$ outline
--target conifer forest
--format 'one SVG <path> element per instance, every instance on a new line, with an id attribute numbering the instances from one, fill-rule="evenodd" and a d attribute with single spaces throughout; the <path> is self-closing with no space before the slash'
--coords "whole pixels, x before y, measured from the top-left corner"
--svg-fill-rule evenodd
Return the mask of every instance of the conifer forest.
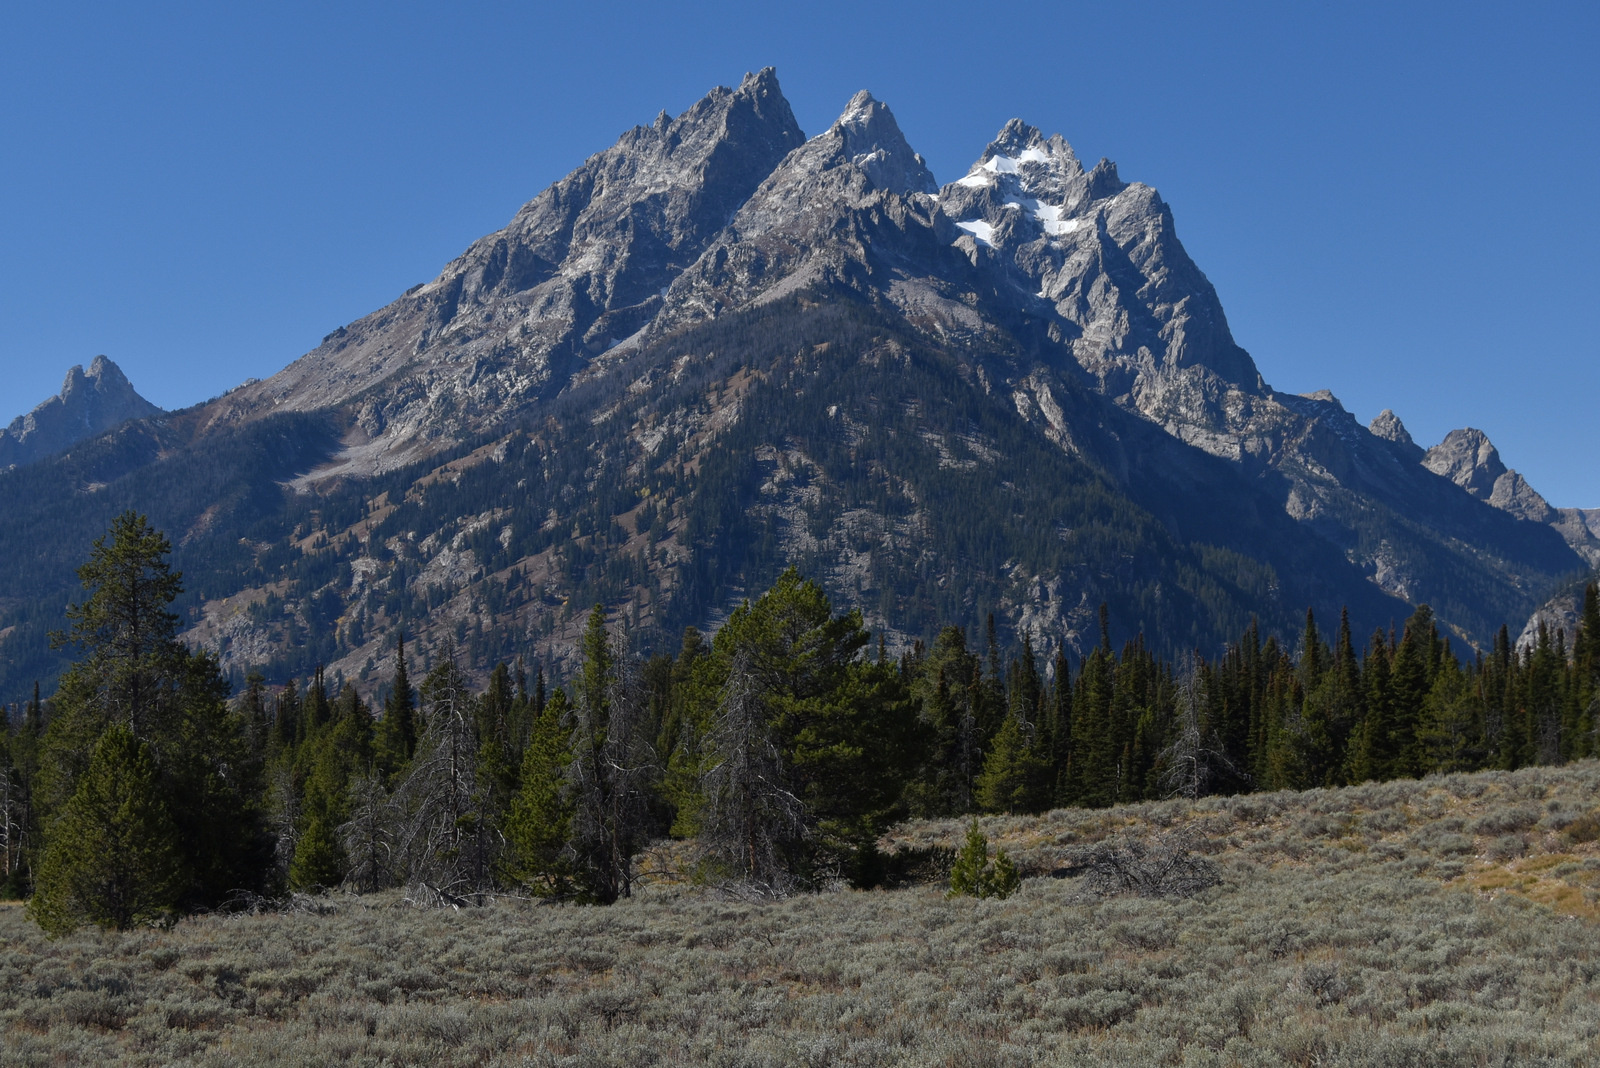
<path id="1" fill-rule="evenodd" d="M 133 512 L 120 515 L 79 571 L 84 591 L 54 639 L 75 657 L 52 698 L 33 697 L 0 740 L 0 837 L 6 896 L 28 899 L 28 916 L 53 935 L 88 924 L 122 930 L 334 887 L 365 894 L 398 886 L 456 906 L 499 894 L 605 905 L 633 895 L 648 851 L 670 842 L 689 881 L 774 899 L 812 888 L 893 886 L 927 858 L 882 844 L 898 823 L 1341 786 L 1435 775 L 1553 765 L 1597 756 L 1594 712 L 1600 679 L 1600 599 L 1589 585 L 1577 634 L 1547 633 L 1519 652 L 1503 629 L 1489 653 L 1461 656 L 1423 605 L 1399 627 L 1358 637 L 1345 619 L 1325 628 L 1309 611 L 1301 635 L 1265 635 L 1253 624 L 1219 657 L 1159 658 L 1138 638 L 1114 649 L 1104 608 L 1100 645 L 1074 663 L 1061 650 L 1001 649 L 993 628 L 976 636 L 952 626 L 896 655 L 794 569 L 738 608 L 712 637 L 688 627 L 676 655 L 635 656 L 596 605 L 583 636 L 581 670 L 558 680 L 525 659 L 498 664 L 478 688 L 448 650 L 418 679 L 397 634 L 386 696 L 376 708 L 348 684 L 334 692 L 321 672 L 271 691 L 257 675 L 233 694 L 211 655 L 181 645 L 170 605 L 183 588 L 164 535 Z"/>

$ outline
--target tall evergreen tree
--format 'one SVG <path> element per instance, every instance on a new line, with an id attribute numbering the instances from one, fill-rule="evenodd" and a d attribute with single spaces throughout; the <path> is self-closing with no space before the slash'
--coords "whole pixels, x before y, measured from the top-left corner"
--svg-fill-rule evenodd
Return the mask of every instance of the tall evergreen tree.
<path id="1" fill-rule="evenodd" d="M 176 639 L 176 618 L 169 603 L 181 592 L 181 577 L 167 565 L 168 541 L 140 515 L 125 512 L 94 545 L 89 561 L 79 570 L 88 597 L 68 611 L 72 631 L 58 640 L 82 650 L 82 657 L 63 675 L 39 757 L 46 849 L 57 832 L 56 818 L 75 791 L 102 734 L 118 724 L 147 751 L 176 830 L 181 869 L 188 880 L 179 898 L 184 905 L 212 904 L 233 890 L 259 887 L 267 842 L 260 802 L 259 767 L 246 718 L 227 709 L 228 687 L 213 656 L 190 652 Z"/>
<path id="2" fill-rule="evenodd" d="M 35 893 L 29 904 L 29 913 L 50 935 L 61 935 L 87 922 L 123 931 L 141 923 L 161 922 L 173 914 L 184 885 L 176 831 L 162 796 L 156 767 L 147 744 L 138 741 L 127 723 L 119 718 L 100 735 L 88 764 L 54 826 L 39 869 Z"/>
<path id="3" fill-rule="evenodd" d="M 409 681 L 403 636 L 398 636 L 396 642 L 395 665 L 393 680 L 380 725 L 377 747 L 377 758 L 380 771 L 391 779 L 403 769 L 415 753 L 418 736 L 415 708 L 415 694 Z"/>
<path id="4" fill-rule="evenodd" d="M 510 846 L 509 871 L 512 878 L 529 887 L 539 896 L 566 897 L 576 893 L 574 856 L 570 846 L 573 806 L 566 792 L 567 770 L 571 760 L 570 737 L 572 727 L 570 710 L 565 693 L 558 687 L 536 720 L 522 760 L 518 793 L 513 797 L 505 831 Z"/>

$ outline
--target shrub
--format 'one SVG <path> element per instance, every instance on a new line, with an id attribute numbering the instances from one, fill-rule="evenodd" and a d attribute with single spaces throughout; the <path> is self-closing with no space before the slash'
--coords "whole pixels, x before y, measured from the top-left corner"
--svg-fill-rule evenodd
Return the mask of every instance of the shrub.
<path id="1" fill-rule="evenodd" d="M 1488 854 L 1491 859 L 1503 861 L 1517 858 L 1526 854 L 1528 850 L 1528 842 L 1524 836 L 1517 834 L 1509 834 L 1498 837 L 1488 850 Z"/>
<path id="2" fill-rule="evenodd" d="M 1564 829 L 1562 833 L 1564 838 L 1570 843 L 1577 844 L 1593 842 L 1600 839 L 1600 809 L 1585 814 L 1570 822 Z"/>
<path id="3" fill-rule="evenodd" d="M 1532 805 L 1525 804 L 1512 807 L 1494 810 L 1479 818 L 1472 824 L 1471 833 L 1479 835 L 1505 835 L 1525 831 L 1540 821 L 1540 811 Z"/>
<path id="4" fill-rule="evenodd" d="M 1145 897 L 1190 897 L 1220 883 L 1221 877 L 1216 864 L 1194 852 L 1192 844 L 1186 836 L 1170 834 L 1145 841 L 1125 836 L 1097 844 L 1080 854 L 1077 866 L 1085 871 L 1089 893 L 1101 897 L 1130 893 Z"/>

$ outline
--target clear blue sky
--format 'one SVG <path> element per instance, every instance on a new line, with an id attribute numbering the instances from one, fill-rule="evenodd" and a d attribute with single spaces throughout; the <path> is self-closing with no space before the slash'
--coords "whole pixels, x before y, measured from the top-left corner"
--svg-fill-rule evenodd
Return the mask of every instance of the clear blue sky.
<path id="1" fill-rule="evenodd" d="M 153 402 L 179 408 L 280 369 L 334 328 L 386 303 L 510 217 L 518 206 L 629 128 L 771 63 L 806 132 L 820 132 L 860 87 L 887 101 L 941 182 L 957 178 L 1010 116 L 1065 135 L 1083 157 L 1116 159 L 1125 178 L 1154 184 L 1173 207 L 1180 237 L 1219 290 L 1236 336 L 1280 390 L 1332 389 L 1363 421 L 1392 406 L 1424 446 L 1458 425 L 1479 426 L 1554 504 L 1600 507 L 1594 412 L 1600 396 L 1596 239 L 1600 234 L 1600 5 L 1589 3 L 943 3 L 812 2 L 801 4 L 24 4 L 8 10 L 0 48 L 0 424 L 57 390 L 68 366 L 107 353 Z"/>

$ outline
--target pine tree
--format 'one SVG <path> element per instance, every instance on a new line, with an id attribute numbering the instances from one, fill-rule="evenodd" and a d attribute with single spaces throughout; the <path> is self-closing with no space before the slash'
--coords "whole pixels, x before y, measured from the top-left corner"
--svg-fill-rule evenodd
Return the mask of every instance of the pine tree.
<path id="1" fill-rule="evenodd" d="M 522 760 L 519 790 L 513 798 L 505 830 L 511 850 L 509 865 L 511 877 L 529 887 L 539 896 L 566 897 L 575 893 L 573 858 L 569 847 L 573 810 L 565 789 L 570 752 L 571 716 L 566 694 L 558 687 L 536 720 Z"/>
<path id="2" fill-rule="evenodd" d="M 981 769 L 983 744 L 979 724 L 980 713 L 976 682 L 981 676 L 981 663 L 967 648 L 965 633 L 956 626 L 942 628 L 931 649 L 909 662 L 911 691 L 919 709 L 918 727 L 924 741 L 924 758 L 905 794 L 912 815 L 931 818 L 972 812 L 974 783 Z"/>
<path id="3" fill-rule="evenodd" d="M 1049 799 L 1047 788 L 1049 767 L 1039 751 L 1028 724 L 1015 711 L 1006 718 L 993 741 L 976 784 L 976 798 L 983 811 L 991 813 L 1036 813 L 1047 806 Z"/>
<path id="4" fill-rule="evenodd" d="M 647 831 L 649 786 L 656 773 L 657 758 L 648 726 L 648 700 L 634 660 L 619 663 L 612 650 L 603 606 L 596 604 L 590 615 L 582 645 L 585 660 L 576 683 L 577 699 L 573 714 L 572 759 L 568 766 L 568 789 L 575 806 L 572 839 L 582 879 L 595 900 L 607 904 L 631 894 L 634 856 L 643 842 Z"/>
<path id="5" fill-rule="evenodd" d="M 274 754 L 280 754 L 293 749 L 299 735 L 300 702 L 298 690 L 294 679 L 290 677 L 282 691 L 278 695 L 272 730 L 272 750 Z"/>
<path id="6" fill-rule="evenodd" d="M 1423 605 L 1418 607 L 1406 624 L 1389 673 L 1389 705 L 1387 751 L 1389 757 L 1383 765 L 1385 778 L 1417 777 L 1424 771 L 1424 758 L 1419 733 L 1424 704 L 1431 689 L 1438 660 L 1439 639 L 1430 606 Z"/>
<path id="7" fill-rule="evenodd" d="M 1577 759 L 1600 755 L 1600 742 L 1597 738 L 1597 730 L 1600 726 L 1600 586 L 1592 581 L 1586 585 L 1579 629 L 1574 640 L 1572 699 L 1575 711 L 1569 752 L 1572 758 Z"/>
<path id="8" fill-rule="evenodd" d="M 171 917 L 184 884 L 175 828 L 160 792 L 156 768 L 147 745 L 137 740 L 128 725 L 119 719 L 107 728 L 96 745 L 88 765 L 53 828 L 37 876 L 36 890 L 28 911 L 46 932 L 59 936 L 87 922 L 124 931 L 137 924 L 161 922 Z"/>
<path id="9" fill-rule="evenodd" d="M 1382 630 L 1374 633 L 1362 666 L 1361 675 L 1365 690 L 1365 716 L 1360 724 L 1352 746 L 1351 781 L 1357 783 L 1390 778 L 1394 759 L 1392 721 L 1392 696 L 1390 680 L 1390 653 Z"/>
<path id="10" fill-rule="evenodd" d="M 988 841 L 974 817 L 963 846 L 951 868 L 949 897 L 968 896 L 980 898 L 1007 898 L 1020 887 L 1020 874 L 1009 856 L 1004 850 L 998 851 L 992 862 L 989 858 Z"/>
<path id="11" fill-rule="evenodd" d="M 974 817 L 961 850 L 951 867 L 949 896 L 982 896 L 983 877 L 988 864 L 988 839 L 981 831 L 976 817 Z"/>
<path id="12" fill-rule="evenodd" d="M 336 887 L 343 881 L 345 869 L 344 853 L 335 833 L 336 826 L 330 813 L 333 804 L 317 789 L 306 797 L 306 812 L 289 870 L 289 881 L 291 889 L 304 890 L 322 887 Z"/>
<path id="13" fill-rule="evenodd" d="M 181 591 L 181 577 L 165 561 L 169 543 L 141 516 L 125 512 L 95 544 L 89 560 L 79 571 L 88 596 L 67 611 L 72 631 L 57 640 L 82 650 L 83 655 L 62 677 L 40 755 L 39 793 L 45 809 L 46 850 L 57 831 L 55 816 L 76 792 L 79 780 L 105 731 L 118 724 L 147 749 L 161 796 L 176 827 L 181 870 L 189 880 L 178 901 L 185 906 L 206 906 L 234 890 L 258 887 L 266 871 L 263 861 L 268 846 L 260 803 L 260 767 L 247 718 L 228 710 L 229 689 L 213 655 L 189 652 L 176 637 L 177 620 L 169 605 Z"/>
<path id="14" fill-rule="evenodd" d="M 1113 718 L 1113 707 L 1116 695 L 1114 654 L 1102 647 L 1095 649 L 1081 667 L 1073 700 L 1073 718 L 1071 740 L 1071 756 L 1066 776 L 1065 800 L 1069 803 L 1089 807 L 1104 807 L 1114 803 L 1117 791 L 1118 751 Z"/>
<path id="15" fill-rule="evenodd" d="M 397 637 L 394 676 L 380 725 L 377 746 L 377 760 L 380 771 L 391 780 L 402 771 L 415 753 L 418 735 L 415 711 L 415 695 L 409 682 L 403 636 Z"/>
<path id="16" fill-rule="evenodd" d="M 477 700 L 457 662 L 455 647 L 447 640 L 421 688 L 426 713 L 424 729 L 412 761 L 395 788 L 395 803 L 402 825 L 396 833 L 401 844 L 396 865 L 397 873 L 411 881 L 424 882 L 456 894 L 483 891 L 492 875 L 495 861 L 482 806 L 483 786 L 478 773 Z"/>
<path id="17" fill-rule="evenodd" d="M 47 810 L 54 811 L 72 795 L 102 733 L 114 723 L 123 723 L 137 740 L 153 745 L 158 761 L 160 746 L 171 737 L 176 717 L 175 693 L 188 653 L 176 637 L 178 617 L 168 607 L 181 591 L 181 575 L 172 571 L 166 561 L 171 544 L 141 516 L 128 511 L 117 517 L 110 531 L 95 541 L 88 561 L 77 570 L 88 597 L 67 609 L 70 632 L 51 636 L 54 646 L 79 648 L 84 654 L 62 677 L 54 703 L 56 712 L 47 729 L 40 791 Z"/>

